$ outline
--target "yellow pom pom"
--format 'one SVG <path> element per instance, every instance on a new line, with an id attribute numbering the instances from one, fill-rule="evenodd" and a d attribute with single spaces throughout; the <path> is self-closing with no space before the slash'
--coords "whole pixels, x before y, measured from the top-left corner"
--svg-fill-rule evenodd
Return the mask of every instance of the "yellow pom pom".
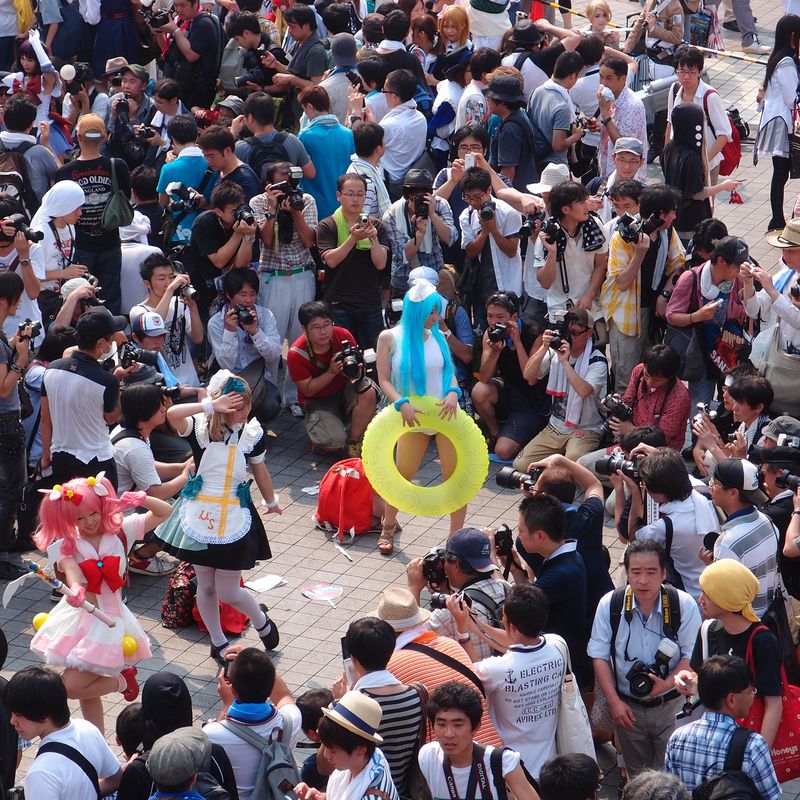
<path id="1" fill-rule="evenodd" d="M 122 644 L 123 654 L 127 657 L 132 656 L 136 651 L 138 646 L 136 641 L 133 637 L 129 636 L 124 636 L 122 640 Z"/>
<path id="2" fill-rule="evenodd" d="M 42 627 L 47 620 L 49 615 L 44 612 L 40 612 L 35 615 L 32 622 L 34 629 L 37 631 Z"/>
<path id="3" fill-rule="evenodd" d="M 53 487 L 53 491 L 57 492 L 61 492 L 63 487 L 59 484 L 57 484 Z"/>
<path id="4" fill-rule="evenodd" d="M 87 485 L 91 487 L 93 487 L 96 483 L 96 478 L 90 476 L 87 480 Z"/>

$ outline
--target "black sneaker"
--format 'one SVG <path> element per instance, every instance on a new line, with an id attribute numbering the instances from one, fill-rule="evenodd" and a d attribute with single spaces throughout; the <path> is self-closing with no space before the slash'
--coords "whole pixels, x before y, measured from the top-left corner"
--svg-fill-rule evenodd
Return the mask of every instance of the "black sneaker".
<path id="1" fill-rule="evenodd" d="M 56 604 L 60 601 L 63 596 L 61 592 L 57 589 L 52 589 L 49 595 L 49 599 L 51 603 Z"/>
<path id="2" fill-rule="evenodd" d="M 27 552 L 36 551 L 37 547 L 30 536 L 22 536 L 14 539 L 9 548 L 9 552 Z"/>
<path id="3" fill-rule="evenodd" d="M 212 645 L 210 649 L 210 655 L 216 662 L 220 667 L 224 667 L 225 663 L 224 655 L 224 651 L 230 646 L 228 641 L 226 643 L 218 647 Z"/>
<path id="4" fill-rule="evenodd" d="M 734 32 L 740 32 L 740 28 L 738 23 L 735 19 L 730 21 L 726 21 L 722 23 L 722 27 L 726 30 Z"/>
<path id="5" fill-rule="evenodd" d="M 0 564 L 0 580 L 14 580 L 30 572 L 22 566 L 5 561 L 1 561 Z"/>
<path id="6" fill-rule="evenodd" d="M 266 618 L 267 622 L 265 627 L 269 626 L 268 630 L 262 634 L 264 627 L 256 630 L 264 646 L 266 651 L 274 650 L 277 648 L 280 639 L 279 632 L 276 625 L 271 619 L 268 614 L 268 607 L 263 603 L 258 606 L 263 612 Z"/>

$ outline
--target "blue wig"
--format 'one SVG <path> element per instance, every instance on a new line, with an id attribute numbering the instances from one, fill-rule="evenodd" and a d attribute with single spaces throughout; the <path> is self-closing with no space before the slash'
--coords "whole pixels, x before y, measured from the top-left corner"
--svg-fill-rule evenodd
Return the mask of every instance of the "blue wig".
<path id="1" fill-rule="evenodd" d="M 437 393 L 434 387 L 426 387 L 426 368 L 424 356 L 424 323 L 435 308 L 441 310 L 443 299 L 435 290 L 421 301 L 411 301 L 407 293 L 404 299 L 401 326 L 402 330 L 400 348 L 399 388 L 403 395 L 424 395 Z M 441 389 L 442 395 L 450 388 L 456 384 L 452 359 L 448 345 L 438 326 L 434 325 L 431 329 L 431 333 L 440 348 L 444 364 Z"/>

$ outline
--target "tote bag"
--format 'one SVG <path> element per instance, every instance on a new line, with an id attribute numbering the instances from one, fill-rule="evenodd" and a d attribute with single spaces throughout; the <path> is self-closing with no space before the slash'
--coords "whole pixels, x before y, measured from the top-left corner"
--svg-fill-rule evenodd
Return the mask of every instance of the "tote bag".
<path id="1" fill-rule="evenodd" d="M 569 651 L 564 638 L 548 633 L 547 637 L 561 653 L 565 663 L 565 671 L 562 683 L 556 735 L 557 753 L 561 755 L 571 753 L 582 753 L 596 760 L 596 755 L 591 728 L 591 723 L 573 673 Z"/>
<path id="2" fill-rule="evenodd" d="M 116 165 L 117 159 L 111 158 L 112 196 L 102 214 L 102 225 L 105 230 L 115 230 L 130 225 L 134 216 L 134 210 L 127 196 L 120 190 L 117 178 Z"/>
<path id="3" fill-rule="evenodd" d="M 794 416 L 800 416 L 800 393 L 796 390 L 800 380 L 800 356 L 787 353 L 780 347 L 780 320 L 778 320 L 761 367 L 761 374 L 771 383 L 774 393 L 774 399 L 771 407 L 773 411 Z"/>

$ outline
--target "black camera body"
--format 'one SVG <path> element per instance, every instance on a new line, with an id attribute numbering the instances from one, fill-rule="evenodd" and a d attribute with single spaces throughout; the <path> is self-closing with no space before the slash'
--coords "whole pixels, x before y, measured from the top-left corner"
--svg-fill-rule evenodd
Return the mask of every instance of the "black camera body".
<path id="1" fill-rule="evenodd" d="M 643 698 L 648 696 L 652 690 L 654 685 L 653 677 L 662 679 L 666 677 L 666 672 L 663 667 L 657 664 L 647 664 L 637 659 L 626 674 L 630 690 L 632 696 L 638 698 Z"/>
<path id="2" fill-rule="evenodd" d="M 255 318 L 250 310 L 242 304 L 237 304 L 232 307 L 232 309 L 236 314 L 239 326 L 251 325 L 255 322 Z"/>
<path id="3" fill-rule="evenodd" d="M 364 363 L 363 355 L 358 347 L 349 342 L 345 342 L 339 352 L 333 357 L 343 364 L 342 373 L 352 384 L 362 378 Z"/>
<path id="4" fill-rule="evenodd" d="M 623 402 L 621 396 L 616 393 L 606 395 L 601 404 L 607 412 L 610 418 L 613 418 L 620 422 L 625 422 L 630 421 L 633 417 L 633 410 L 630 406 Z M 603 423 L 602 430 L 603 434 L 612 434 L 608 419 Z"/>
<path id="5" fill-rule="evenodd" d="M 431 593 L 430 606 L 432 610 L 445 609 L 446 607 L 446 603 L 448 598 L 455 595 L 442 592 Z M 456 595 L 467 608 L 472 608 L 472 600 L 466 593 L 462 592 Z"/>
<path id="6" fill-rule="evenodd" d="M 486 330 L 487 337 L 489 342 L 497 344 L 505 341 L 507 337 L 507 332 L 508 326 L 503 323 L 498 323 L 491 326 Z"/>
<path id="7" fill-rule="evenodd" d="M 130 95 L 128 92 L 124 92 L 123 97 L 118 99 L 116 103 L 116 113 L 121 122 L 127 125 L 127 116 L 129 115 L 130 109 L 129 103 Z"/>
<path id="8" fill-rule="evenodd" d="M 138 132 L 134 132 L 135 139 L 147 144 L 147 140 L 158 135 L 158 131 L 150 125 L 140 125 Z"/>
<path id="9" fill-rule="evenodd" d="M 445 549 L 439 548 L 426 554 L 422 560 L 422 569 L 423 575 L 427 583 L 433 585 L 440 585 L 447 582 L 446 575 L 444 569 L 444 563 Z"/>
<path id="10" fill-rule="evenodd" d="M 546 213 L 543 211 L 538 211 L 526 215 L 520 229 L 519 236 L 521 241 L 527 239 L 532 235 L 536 223 L 543 224 L 546 218 Z"/>
<path id="11" fill-rule="evenodd" d="M 507 524 L 504 523 L 494 531 L 494 543 L 497 556 L 508 559 L 512 555 L 513 547 L 513 533 Z"/>
<path id="12" fill-rule="evenodd" d="M 18 335 L 21 334 L 22 330 L 29 325 L 31 326 L 31 333 L 30 335 L 31 339 L 35 339 L 42 332 L 42 323 L 39 321 L 34 321 L 27 317 L 18 327 Z"/>
<path id="13" fill-rule="evenodd" d="M 490 221 L 495 218 L 496 208 L 496 202 L 489 200 L 481 205 L 479 212 L 479 218 L 484 221 Z"/>
<path id="14" fill-rule="evenodd" d="M 190 300 L 196 299 L 197 290 L 190 284 L 174 290 L 174 296 Z M 170 259 L 173 269 L 176 274 L 187 274 L 182 261 L 174 259 Z"/>
<path id="15" fill-rule="evenodd" d="M 510 466 L 507 466 L 500 469 L 495 477 L 496 484 L 502 488 L 514 490 L 519 490 L 523 489 L 528 491 L 532 490 L 543 471 L 543 468 L 535 468 L 529 473 L 527 473 L 517 470 Z"/>
<path id="16" fill-rule="evenodd" d="M 146 350 L 135 347 L 126 341 L 119 350 L 119 361 L 122 368 L 126 369 L 136 363 L 156 368 L 158 364 L 158 352 L 154 351 Z"/>
<path id="17" fill-rule="evenodd" d="M 173 213 L 178 213 L 182 212 L 191 213 L 200 209 L 199 196 L 190 192 L 189 189 L 180 182 L 172 182 L 166 186 L 166 194 L 171 198 L 168 207 L 169 211 Z M 177 194 L 177 198 L 172 197 Z"/>
<path id="18" fill-rule="evenodd" d="M 624 213 L 618 218 L 617 229 L 624 242 L 634 244 L 638 242 L 640 234 L 650 235 L 664 223 L 659 214 L 655 213 L 646 219 L 640 219 L 628 213 Z"/>
<path id="19" fill-rule="evenodd" d="M 243 222 L 248 225 L 254 225 L 255 221 L 253 213 L 249 205 L 245 203 L 243 203 L 234 210 L 234 222 Z"/>
<path id="20" fill-rule="evenodd" d="M 293 166 L 288 180 L 282 181 L 269 186 L 270 190 L 279 190 L 278 203 L 279 207 L 286 200 L 288 200 L 290 208 L 296 211 L 302 211 L 305 205 L 303 191 L 298 187 L 303 176 L 302 169 L 298 167 Z"/>
<path id="21" fill-rule="evenodd" d="M 83 84 L 89 81 L 89 77 L 91 73 L 90 65 L 85 62 L 77 62 L 72 65 L 75 70 L 75 77 L 64 85 L 65 91 L 73 96 L 77 95 L 83 88 Z"/>
<path id="22" fill-rule="evenodd" d="M 153 12 L 152 11 L 143 9 L 143 13 L 150 27 L 155 28 L 160 28 L 167 24 L 172 20 L 169 12 L 164 10 Z"/>
<path id="23" fill-rule="evenodd" d="M 557 219 L 551 216 L 544 221 L 542 225 L 541 232 L 544 233 L 548 243 L 552 244 L 556 242 L 561 232 L 561 227 Z"/>
<path id="24" fill-rule="evenodd" d="M 800 476 L 794 475 L 788 470 L 783 469 L 775 479 L 776 486 L 791 490 L 795 494 L 800 486 Z"/>
<path id="25" fill-rule="evenodd" d="M 429 207 L 423 195 L 416 195 L 413 199 L 414 215 L 419 219 L 429 219 Z"/>
<path id="26" fill-rule="evenodd" d="M 27 219 L 22 213 L 16 213 L 4 218 L 3 222 L 12 224 L 14 228 L 15 232 L 22 232 L 26 240 L 33 243 L 41 242 L 45 235 L 39 231 L 33 230 L 29 227 Z M 0 241 L 9 242 L 13 241 L 13 237 L 7 237 L 0 231 Z"/>
<path id="27" fill-rule="evenodd" d="M 625 458 L 624 454 L 614 454 L 598 460 L 594 466 L 595 471 L 598 475 L 609 476 L 614 475 L 618 470 L 631 479 L 638 482 L 639 478 L 638 464 L 636 459 L 629 460 Z"/>
<path id="28" fill-rule="evenodd" d="M 235 76 L 233 80 L 234 84 L 237 88 L 242 88 L 248 83 L 253 83 L 260 86 L 265 86 L 269 84 L 270 80 L 269 76 L 264 68 L 260 65 L 252 68 L 239 76 Z"/>

